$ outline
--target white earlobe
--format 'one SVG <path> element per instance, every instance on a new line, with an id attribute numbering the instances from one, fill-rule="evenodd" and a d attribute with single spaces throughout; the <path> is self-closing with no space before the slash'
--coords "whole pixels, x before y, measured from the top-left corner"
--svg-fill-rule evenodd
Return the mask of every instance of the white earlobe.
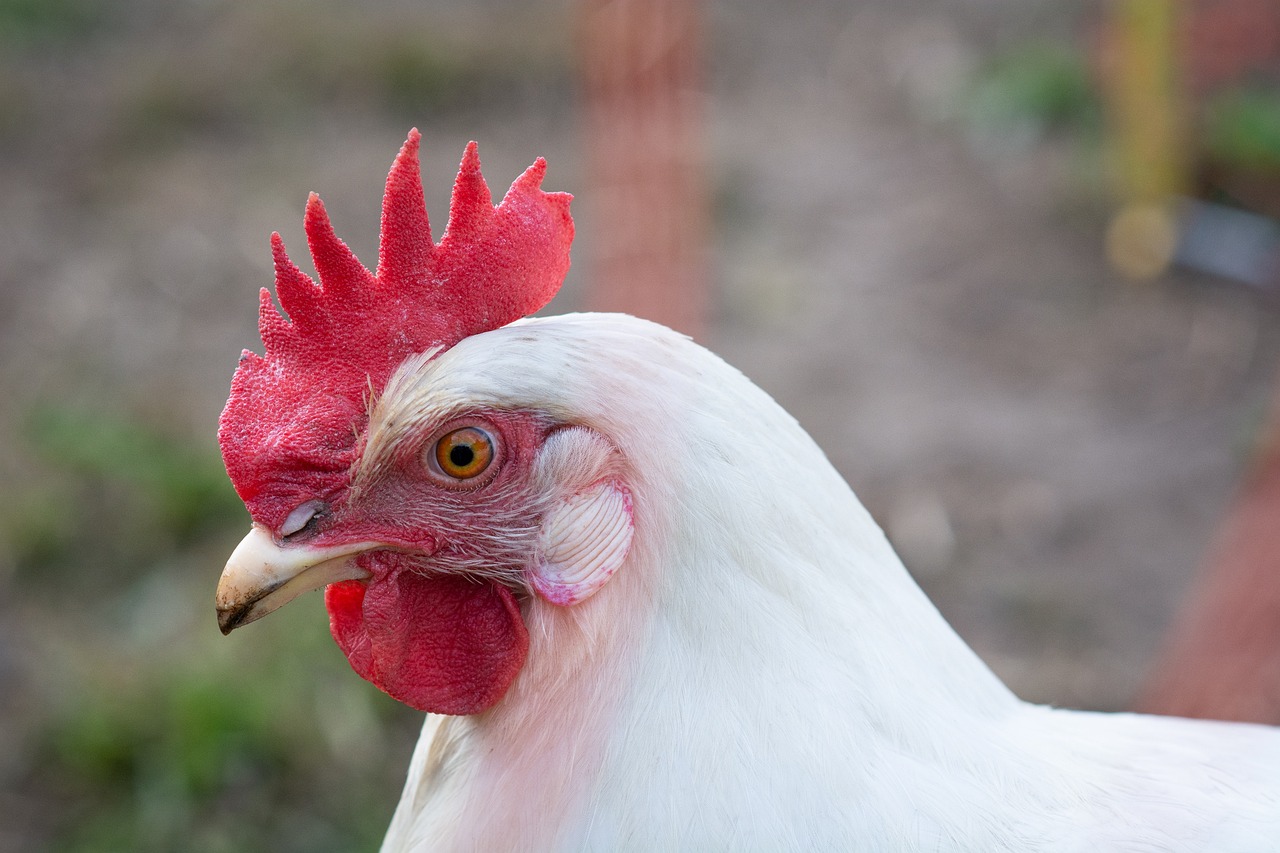
<path id="1" fill-rule="evenodd" d="M 538 594 L 548 601 L 560 605 L 572 605 L 584 600 L 601 588 L 622 564 L 630 548 L 633 532 L 633 519 L 630 492 L 618 481 L 604 481 L 563 501 L 545 515 L 539 537 L 538 554 L 531 568 L 531 583 Z"/>

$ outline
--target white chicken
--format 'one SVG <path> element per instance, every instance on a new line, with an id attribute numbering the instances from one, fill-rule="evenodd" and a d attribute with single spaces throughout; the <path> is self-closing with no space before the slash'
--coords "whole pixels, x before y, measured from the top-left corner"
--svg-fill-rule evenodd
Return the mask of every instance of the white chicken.
<path id="1" fill-rule="evenodd" d="M 548 302 L 565 274 L 572 231 L 567 195 L 542 193 L 539 160 L 494 209 L 471 145 L 458 174 L 447 233 L 434 244 L 422 200 L 414 130 L 388 177 L 378 274 L 368 272 L 334 235 L 317 199 L 310 201 L 305 225 L 320 285 L 296 270 L 276 237 L 277 290 L 287 321 L 264 293 L 260 323 L 267 356 L 244 354 L 219 431 L 228 470 L 254 521 L 227 565 L 216 598 L 223 632 L 263 616 L 302 592 L 324 586 L 333 635 L 359 674 L 428 716 L 384 851 L 697 850 L 1064 851 L 1280 851 L 1280 731 L 1260 726 L 1057 710 L 1018 700 L 958 637 L 912 580 L 875 523 L 796 421 L 736 370 L 682 335 L 630 316 L 590 314 L 519 320 Z"/>

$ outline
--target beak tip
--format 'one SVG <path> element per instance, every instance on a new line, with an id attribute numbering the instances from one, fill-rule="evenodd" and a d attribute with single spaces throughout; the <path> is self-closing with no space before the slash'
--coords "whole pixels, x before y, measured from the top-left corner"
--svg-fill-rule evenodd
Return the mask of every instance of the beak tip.
<path id="1" fill-rule="evenodd" d="M 241 625 L 243 621 L 244 609 L 230 609 L 224 610 L 220 608 L 217 612 L 217 619 L 220 632 L 225 636 L 230 634 L 233 630 Z"/>

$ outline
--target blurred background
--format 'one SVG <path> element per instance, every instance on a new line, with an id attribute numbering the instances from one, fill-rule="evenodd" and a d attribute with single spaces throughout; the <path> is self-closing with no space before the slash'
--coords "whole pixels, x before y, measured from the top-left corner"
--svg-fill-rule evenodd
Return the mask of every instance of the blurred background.
<path id="1" fill-rule="evenodd" d="M 1275 550 L 1239 559 L 1230 530 L 1264 478 L 1280 342 L 1280 4 L 1274 0 L 966 0 L 812 0 L 371 2 L 0 0 L 0 736 L 0 851 L 339 851 L 375 848 L 394 808 L 421 719 L 353 675 L 329 636 L 320 596 L 309 596 L 241 634 L 219 636 L 211 603 L 218 573 L 249 521 L 219 462 L 214 428 L 241 348 L 257 348 L 256 291 L 272 281 L 267 236 L 278 229 L 305 269 L 302 210 L 308 190 L 322 193 L 340 236 L 372 264 L 383 178 L 409 127 L 421 127 L 427 202 L 438 235 L 463 144 L 475 138 L 496 193 L 540 154 L 551 162 L 546 188 L 576 193 L 574 267 L 552 311 L 622 307 L 689 331 L 767 389 L 809 429 L 861 497 L 944 614 L 1017 693 L 1033 701 L 1109 710 L 1161 703 L 1157 661 L 1180 654 L 1166 635 L 1215 630 L 1196 608 L 1212 592 L 1220 563 L 1280 570 Z M 1262 510 L 1249 530 L 1280 528 L 1280 514 Z"/>

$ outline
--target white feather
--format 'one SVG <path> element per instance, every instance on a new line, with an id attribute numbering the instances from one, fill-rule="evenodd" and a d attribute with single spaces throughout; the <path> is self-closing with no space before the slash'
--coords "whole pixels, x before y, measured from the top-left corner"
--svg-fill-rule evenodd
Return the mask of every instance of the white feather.
<path id="1" fill-rule="evenodd" d="M 383 850 L 625 850 L 1280 851 L 1280 733 L 1264 727 L 1055 710 L 1019 702 L 962 642 L 910 578 L 877 526 L 805 432 L 763 392 L 712 354 L 662 327 L 620 315 L 574 315 L 525 321 L 465 340 L 436 358 L 407 363 L 386 393 L 448 405 L 532 410 L 605 436 L 620 455 L 619 471 L 632 493 L 635 527 L 629 554 L 615 576 L 590 599 L 567 608 L 530 598 L 525 614 L 532 640 L 528 662 L 508 695 L 490 712 L 426 727 L 397 812 Z"/>

